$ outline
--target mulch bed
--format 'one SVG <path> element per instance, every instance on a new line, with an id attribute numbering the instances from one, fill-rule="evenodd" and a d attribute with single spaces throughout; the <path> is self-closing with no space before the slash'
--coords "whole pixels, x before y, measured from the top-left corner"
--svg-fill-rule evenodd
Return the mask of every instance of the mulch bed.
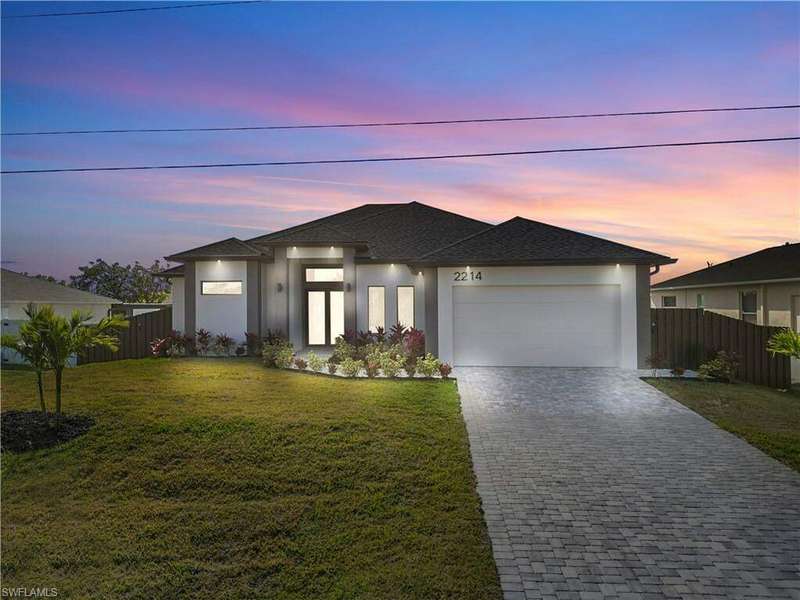
<path id="1" fill-rule="evenodd" d="M 81 415 L 62 415 L 60 426 L 56 428 L 55 415 L 45 415 L 39 411 L 6 411 L 0 414 L 0 451 L 21 452 L 51 447 L 78 437 L 89 431 L 95 422 L 92 417 Z"/>

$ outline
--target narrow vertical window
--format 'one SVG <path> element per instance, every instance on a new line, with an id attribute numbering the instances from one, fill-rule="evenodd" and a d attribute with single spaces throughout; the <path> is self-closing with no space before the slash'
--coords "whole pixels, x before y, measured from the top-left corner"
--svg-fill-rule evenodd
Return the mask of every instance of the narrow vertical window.
<path id="1" fill-rule="evenodd" d="M 375 332 L 378 327 L 385 328 L 385 289 L 381 286 L 370 286 L 368 289 L 368 327 L 369 331 Z"/>
<path id="2" fill-rule="evenodd" d="M 757 323 L 758 319 L 758 297 L 756 291 L 744 291 L 740 293 L 740 305 L 741 319 L 751 323 Z"/>
<path id="3" fill-rule="evenodd" d="M 397 286 L 397 319 L 399 323 L 405 327 L 415 327 L 415 322 L 414 316 L 415 312 L 415 288 L 412 286 Z"/>

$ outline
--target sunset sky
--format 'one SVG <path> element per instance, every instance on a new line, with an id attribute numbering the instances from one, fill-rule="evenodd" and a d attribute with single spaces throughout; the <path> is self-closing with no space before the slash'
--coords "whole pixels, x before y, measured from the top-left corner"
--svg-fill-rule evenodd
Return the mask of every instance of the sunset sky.
<path id="1" fill-rule="evenodd" d="M 270 3 L 100 15 L 2 20 L 2 127 L 4 132 L 57 129 L 188 127 L 472 118 L 800 103 L 800 3 L 508 4 L 332 4 Z M 149 262 L 170 253 L 231 236 L 245 239 L 364 203 L 419 201 L 491 222 L 522 216 L 590 233 L 679 258 L 659 276 L 669 277 L 771 245 L 800 240 L 800 143 L 782 143 L 404 163 L 105 173 L 6 175 L 2 176 L 2 260 L 7 268 L 65 276 L 92 259 Z M 12 137 L 2 138 L 3 169 L 316 159 L 519 150 L 799 135 L 798 110 L 760 112 L 339 130 Z M 3 15 L 145 6 L 141 3 L 2 3 Z"/>

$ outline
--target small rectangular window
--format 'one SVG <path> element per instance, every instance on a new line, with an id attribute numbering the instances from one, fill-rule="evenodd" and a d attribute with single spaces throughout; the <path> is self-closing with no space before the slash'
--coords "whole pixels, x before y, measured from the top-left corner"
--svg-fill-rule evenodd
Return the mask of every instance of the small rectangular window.
<path id="1" fill-rule="evenodd" d="M 705 306 L 705 299 L 704 294 L 697 294 L 696 300 L 697 304 L 697 308 L 704 308 Z"/>
<path id="2" fill-rule="evenodd" d="M 741 319 L 755 324 L 757 321 L 757 310 L 758 300 L 756 291 L 746 291 L 740 293 Z"/>
<path id="3" fill-rule="evenodd" d="M 380 327 L 385 329 L 385 289 L 381 286 L 368 286 L 368 327 L 369 331 L 374 332 Z"/>
<path id="4" fill-rule="evenodd" d="M 677 297 L 675 296 L 663 296 L 662 299 L 662 307 L 676 307 L 677 305 Z"/>
<path id="5" fill-rule="evenodd" d="M 305 269 L 305 282 L 323 282 L 327 283 L 332 282 L 343 282 L 343 268 L 326 268 L 314 267 Z"/>
<path id="6" fill-rule="evenodd" d="M 201 281 L 201 295 L 242 295 L 242 281 Z"/>
<path id="7" fill-rule="evenodd" d="M 415 288 L 412 286 L 397 286 L 397 321 L 406 328 L 415 326 L 414 316 L 415 310 Z"/>

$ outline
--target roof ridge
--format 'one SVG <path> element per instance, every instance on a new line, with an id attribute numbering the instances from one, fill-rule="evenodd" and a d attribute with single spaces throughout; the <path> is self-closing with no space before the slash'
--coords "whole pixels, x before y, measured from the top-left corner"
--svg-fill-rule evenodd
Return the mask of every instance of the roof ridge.
<path id="1" fill-rule="evenodd" d="M 459 244 L 466 241 L 484 234 L 496 228 L 500 224 L 496 225 L 489 225 L 487 228 L 469 235 L 454 242 L 447 244 L 429 252 L 419 257 L 419 261 L 420 260 L 424 259 L 431 255 Z"/>
<path id="2" fill-rule="evenodd" d="M 409 205 L 416 205 L 424 207 L 438 212 L 456 216 L 460 218 L 469 220 L 478 223 L 486 225 L 491 225 L 491 224 L 477 219 L 447 210 L 434 206 L 416 201 L 412 201 L 406 204 Z"/>

